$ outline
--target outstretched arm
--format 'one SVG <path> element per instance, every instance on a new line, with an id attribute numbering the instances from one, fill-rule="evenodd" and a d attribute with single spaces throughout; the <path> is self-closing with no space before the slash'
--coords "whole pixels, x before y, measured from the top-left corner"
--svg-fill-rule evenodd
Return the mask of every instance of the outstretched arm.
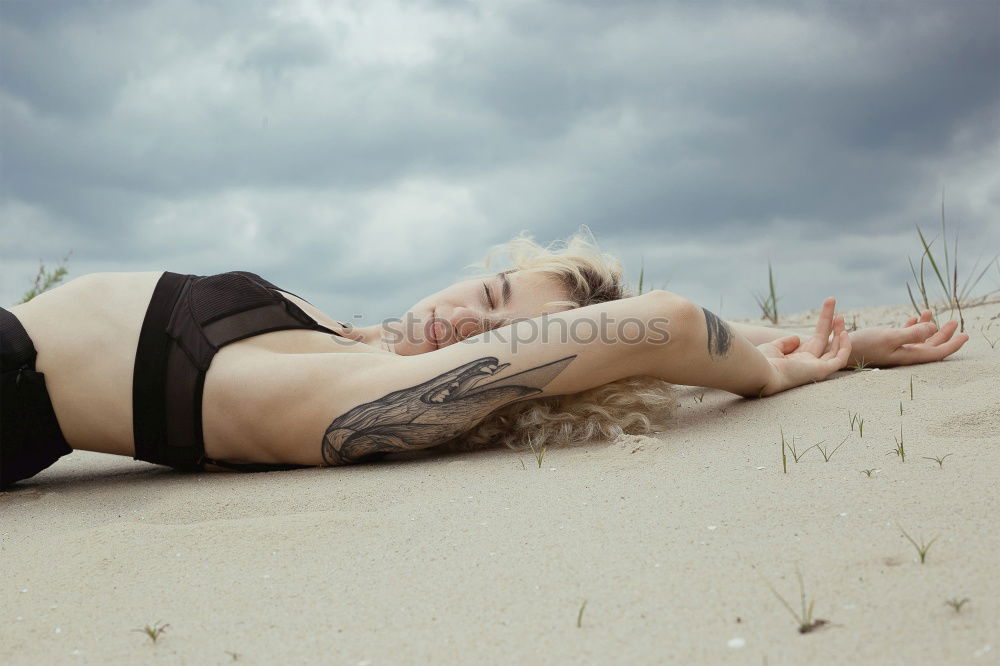
<path id="1" fill-rule="evenodd" d="M 756 347 L 713 314 L 673 293 L 656 292 L 516 322 L 425 354 L 403 357 L 361 354 L 273 354 L 257 366 L 269 384 L 268 394 L 280 396 L 284 404 L 267 406 L 282 420 L 274 426 L 284 443 L 283 461 L 305 464 L 338 465 L 367 460 L 388 453 L 433 447 L 467 431 L 495 410 L 518 400 L 579 392 L 631 376 L 648 375 L 671 382 L 718 388 L 749 397 L 767 395 L 828 376 L 846 363 L 847 349 L 840 350 L 842 317 L 832 326 L 833 300 L 816 331 L 823 341 L 797 350 L 790 340 Z M 825 351 L 830 330 L 835 331 L 833 347 Z"/>
<path id="2" fill-rule="evenodd" d="M 953 320 L 946 322 L 939 330 L 931 321 L 931 312 L 925 309 L 919 317 L 910 317 L 902 328 L 874 327 L 859 329 L 850 333 L 851 349 L 848 365 L 864 365 L 876 367 L 889 367 L 939 361 L 959 350 L 970 337 L 963 333 L 956 334 L 959 323 Z M 789 335 L 799 335 L 800 339 L 804 339 L 798 330 L 790 329 L 779 329 L 742 323 L 728 322 L 730 326 L 758 345 L 770 342 Z"/>

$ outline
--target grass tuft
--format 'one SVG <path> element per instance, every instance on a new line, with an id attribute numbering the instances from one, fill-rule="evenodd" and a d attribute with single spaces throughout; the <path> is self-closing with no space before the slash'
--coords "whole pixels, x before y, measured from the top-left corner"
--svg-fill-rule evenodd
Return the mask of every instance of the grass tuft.
<path id="1" fill-rule="evenodd" d="M 774 325 L 778 325 L 778 319 L 777 300 L 779 300 L 776 294 L 771 264 L 768 261 L 769 290 L 769 294 L 766 296 L 754 293 L 754 297 L 762 313 L 762 319 L 767 319 Z"/>
<path id="2" fill-rule="evenodd" d="M 139 631 L 147 634 L 151 640 L 155 643 L 166 628 L 171 625 L 167 624 L 159 625 L 163 620 L 159 620 L 151 626 L 147 624 L 141 629 L 135 629 L 132 631 Z"/>
<path id="3" fill-rule="evenodd" d="M 541 468 L 546 451 L 547 446 L 542 446 L 540 449 L 536 450 L 532 443 L 529 440 L 529 446 L 536 458 L 538 468 Z"/>
<path id="4" fill-rule="evenodd" d="M 1000 341 L 1000 335 L 995 339 L 991 340 L 981 328 L 980 329 L 981 333 L 988 343 L 990 345 L 991 349 L 995 349 L 996 344 Z"/>
<path id="5" fill-rule="evenodd" d="M 864 419 L 861 418 L 859 413 L 851 413 L 849 409 L 848 411 L 850 418 L 850 423 L 851 431 L 853 432 L 856 424 L 858 427 L 859 436 L 863 438 L 863 433 Z"/>
<path id="6" fill-rule="evenodd" d="M 42 293 L 55 286 L 63 280 L 68 273 L 68 271 L 65 265 L 73 251 L 69 251 L 60 261 L 55 270 L 46 270 L 44 263 L 40 262 L 40 266 L 38 272 L 34 278 L 33 285 L 24 295 L 19 304 L 25 303 Z"/>
<path id="7" fill-rule="evenodd" d="M 865 473 L 868 478 L 871 478 L 873 473 L 880 471 L 879 469 L 873 468 L 871 469 L 867 469 L 861 470 L 861 473 Z"/>
<path id="8" fill-rule="evenodd" d="M 582 626 L 582 618 L 585 608 L 587 604 L 586 598 L 582 603 L 578 613 L 577 622 L 576 627 L 581 628 Z"/>
<path id="9" fill-rule="evenodd" d="M 782 456 L 783 473 L 787 474 L 787 466 L 786 445 L 783 434 L 783 429 L 781 432 Z"/>
<path id="10" fill-rule="evenodd" d="M 905 451 L 903 438 L 902 423 L 900 426 L 900 434 L 899 438 L 894 438 L 896 442 L 896 448 L 889 451 L 886 455 L 889 455 L 895 453 L 901 460 L 901 462 L 905 462 Z"/>
<path id="11" fill-rule="evenodd" d="M 912 259 L 908 259 L 916 286 L 924 304 L 924 308 L 934 312 L 930 305 L 924 273 L 926 260 L 936 277 L 946 304 L 952 314 L 957 309 L 960 323 L 960 332 L 964 332 L 964 319 L 962 308 L 982 301 L 997 291 L 996 290 L 974 300 L 969 297 L 992 264 L 996 263 L 1000 269 L 999 254 L 985 264 L 983 270 L 976 274 L 982 257 L 977 260 L 972 270 L 960 287 L 958 275 L 958 232 L 956 231 L 953 243 L 953 252 L 949 256 L 944 200 L 944 191 L 942 191 L 941 214 L 941 231 L 944 261 L 944 269 L 942 274 L 939 261 L 940 255 L 936 258 L 931 248 L 936 239 L 928 241 L 917 224 L 918 236 L 923 250 L 919 262 L 919 274 L 914 265 Z M 921 310 L 917 303 L 908 281 L 907 290 L 912 303 L 919 317 Z M 933 322 L 937 325 L 936 315 Z M 953 259 L 954 266 L 950 265 Z"/>
<path id="12" fill-rule="evenodd" d="M 962 608 L 970 599 L 966 597 L 961 599 L 956 598 L 958 597 L 954 597 L 945 601 L 946 604 L 953 608 L 956 613 L 960 613 Z"/>
<path id="13" fill-rule="evenodd" d="M 950 453 L 940 457 L 933 457 L 923 456 L 922 458 L 934 461 L 939 464 L 939 468 L 943 468 L 943 463 L 945 459 L 954 454 Z"/>
<path id="14" fill-rule="evenodd" d="M 789 451 L 792 455 L 794 462 L 798 463 L 801 458 L 811 449 L 818 446 L 818 444 L 813 445 L 800 452 L 797 451 L 795 444 L 795 436 L 792 437 L 791 443 L 786 442 L 783 433 L 783 428 L 781 432 L 783 463 L 785 462 L 785 450 Z M 786 474 L 787 472 L 787 466 L 786 468 Z"/>
<path id="15" fill-rule="evenodd" d="M 775 596 L 790 613 L 795 619 L 798 624 L 798 632 L 804 634 L 820 628 L 824 625 L 828 624 L 827 620 L 813 618 L 813 613 L 815 598 L 811 599 L 807 606 L 803 577 L 797 565 L 796 568 L 796 574 L 799 582 L 801 610 L 799 613 L 793 608 L 767 579 L 762 577 L 764 581 Z"/>
<path id="16" fill-rule="evenodd" d="M 850 436 L 848 435 L 843 439 L 841 443 L 836 446 L 833 450 L 828 452 L 827 448 L 818 445 L 824 442 L 816 443 L 816 447 L 820 452 L 823 457 L 825 462 L 829 462 L 829 461 L 840 447 L 848 440 Z"/>
<path id="17" fill-rule="evenodd" d="M 930 540 L 930 542 L 925 543 L 922 537 L 919 545 L 912 537 L 905 532 L 901 526 L 897 525 L 905 538 L 912 544 L 919 554 L 921 564 L 925 563 L 926 554 L 935 541 L 940 537 L 936 536 Z"/>
<path id="18" fill-rule="evenodd" d="M 870 365 L 866 362 L 862 356 L 853 366 L 849 366 L 852 371 L 856 372 L 865 371 L 863 370 L 869 369 Z"/>

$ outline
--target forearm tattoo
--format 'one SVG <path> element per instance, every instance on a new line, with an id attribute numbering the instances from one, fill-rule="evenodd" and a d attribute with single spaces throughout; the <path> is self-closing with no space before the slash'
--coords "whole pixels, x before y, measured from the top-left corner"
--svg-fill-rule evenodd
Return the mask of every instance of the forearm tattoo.
<path id="1" fill-rule="evenodd" d="M 322 456 L 326 465 L 341 465 L 396 452 L 426 448 L 446 441 L 473 427 L 491 412 L 512 402 L 538 393 L 577 356 L 571 356 L 480 385 L 483 380 L 496 375 L 508 367 L 510 363 L 500 363 L 496 357 L 486 357 L 467 363 L 416 386 L 392 392 L 374 401 L 357 406 L 334 420 L 326 430 L 322 444 Z"/>
<path id="2" fill-rule="evenodd" d="M 727 354 L 731 347 L 733 336 L 732 332 L 728 325 L 716 315 L 707 309 L 702 308 L 705 316 L 708 336 L 707 341 L 709 356 L 723 357 Z"/>

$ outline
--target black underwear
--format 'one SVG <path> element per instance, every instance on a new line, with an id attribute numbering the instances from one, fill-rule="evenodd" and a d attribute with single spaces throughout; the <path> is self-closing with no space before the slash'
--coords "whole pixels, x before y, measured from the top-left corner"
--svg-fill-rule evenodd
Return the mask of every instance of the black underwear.
<path id="1" fill-rule="evenodd" d="M 0 306 L 0 490 L 19 480 L 33 476 L 73 450 L 65 440 L 53 409 L 43 373 L 35 371 L 37 352 L 31 339 L 24 327 L 13 313 Z"/>
<path id="2" fill-rule="evenodd" d="M 290 329 L 306 329 L 341 335 L 319 324 L 294 303 L 275 291 L 281 289 L 253 273 L 238 271 L 209 276 L 185 275 L 165 271 L 156 285 L 141 328 L 133 376 L 133 408 L 135 459 L 190 471 L 203 470 L 206 463 L 245 472 L 299 469 L 309 465 L 258 463 L 232 463 L 210 459 L 205 455 L 202 422 L 202 400 L 205 377 L 214 355 L 225 345 L 267 332 Z"/>

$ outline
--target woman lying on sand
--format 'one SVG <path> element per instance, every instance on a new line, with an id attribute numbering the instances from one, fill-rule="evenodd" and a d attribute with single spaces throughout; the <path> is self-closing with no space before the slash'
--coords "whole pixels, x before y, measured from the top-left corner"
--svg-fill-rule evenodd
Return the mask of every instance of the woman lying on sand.
<path id="1" fill-rule="evenodd" d="M 541 247 L 525 236 L 493 249 L 481 266 L 486 269 L 498 249 L 509 253 L 514 268 L 461 281 L 418 302 L 399 320 L 357 328 L 332 319 L 310 303 L 249 272 L 200 276 L 161 272 L 91 274 L 82 276 L 9 310 L 0 308 L 2 367 L 0 487 L 32 476 L 75 448 L 123 455 L 184 470 L 253 471 L 348 464 L 392 453 L 434 447 L 465 448 L 502 443 L 517 448 L 614 437 L 624 431 L 644 434 L 660 426 L 673 403 L 674 384 L 719 388 L 748 398 L 767 396 L 826 377 L 853 362 L 882 367 L 938 361 L 957 351 L 968 339 L 951 320 L 937 331 L 927 311 L 901 328 L 869 328 L 847 334 L 832 297 L 824 301 L 813 335 L 803 338 L 776 329 L 726 322 L 680 295 L 661 290 L 636 295 L 623 283 L 621 263 L 599 251 L 591 236 L 579 232 L 560 246 Z"/>

